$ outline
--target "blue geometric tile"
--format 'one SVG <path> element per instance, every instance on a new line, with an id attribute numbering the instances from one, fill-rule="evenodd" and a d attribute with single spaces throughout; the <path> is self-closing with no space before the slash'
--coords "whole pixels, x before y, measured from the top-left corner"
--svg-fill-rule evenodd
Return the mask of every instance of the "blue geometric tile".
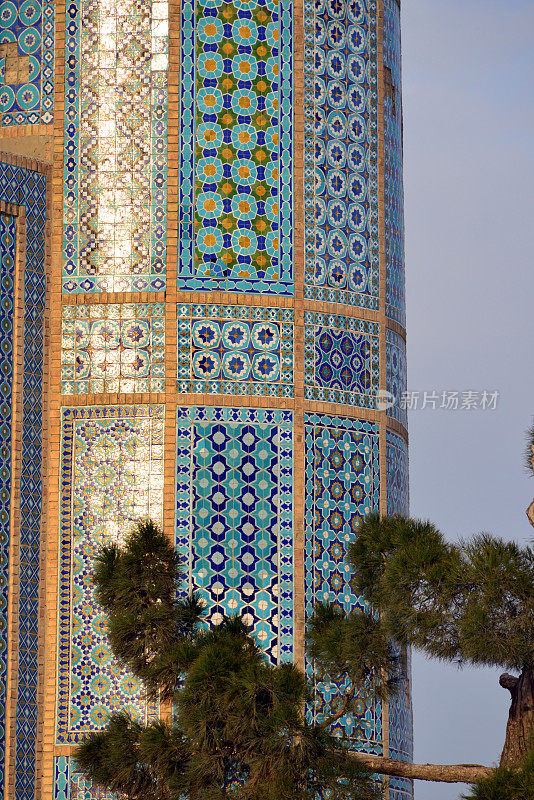
<path id="1" fill-rule="evenodd" d="M 76 771 L 75 766 L 74 759 L 66 756 L 54 757 L 54 791 L 53 800 L 119 800 L 117 795 L 105 792 L 95 786 L 80 773 Z"/>
<path id="2" fill-rule="evenodd" d="M 293 416 L 291 411 L 236 408 L 194 407 L 177 409 L 177 441 L 176 544 L 189 567 L 189 585 L 200 593 L 207 609 L 206 622 L 212 625 L 221 623 L 222 615 L 240 614 L 271 662 L 291 661 L 293 657 L 293 467 Z"/>
<path id="3" fill-rule="evenodd" d="M 364 517 L 379 507 L 379 424 L 341 417 L 332 417 L 320 414 L 305 414 L 305 467 L 306 471 L 305 510 L 305 604 L 306 618 L 310 617 L 317 602 L 332 602 L 345 612 L 366 608 L 364 601 L 353 593 L 350 581 L 351 574 L 349 565 L 345 563 L 347 543 L 353 538 Z M 348 736 L 353 740 L 352 747 L 373 753 L 382 754 L 382 710 L 380 701 L 365 703 L 359 698 L 355 713 L 348 714 L 332 727 L 334 734 Z M 315 686 L 315 702 L 309 713 L 315 721 L 320 719 L 328 702 L 345 691 L 347 687 L 322 680 L 314 669 L 313 663 L 307 660 L 306 669 Z"/>
<path id="4" fill-rule="evenodd" d="M 387 475 L 386 479 L 387 491 L 387 515 L 409 515 L 409 475 L 408 448 L 404 439 L 391 431 L 386 430 L 386 465 Z"/>
<path id="5" fill-rule="evenodd" d="M 304 68 L 305 72 L 305 164 L 304 173 L 305 195 L 305 298 L 337 302 L 374 309 L 378 309 L 379 269 L 377 149 L 378 145 L 377 111 L 378 107 L 377 78 L 377 0 L 351 0 L 344 4 L 335 0 L 305 0 L 304 20 L 305 36 Z"/>
<path id="6" fill-rule="evenodd" d="M 405 395 L 407 382 L 406 345 L 403 338 L 398 334 L 390 329 L 386 328 L 385 332 L 386 344 L 386 389 L 390 392 L 394 399 L 394 404 L 387 408 L 387 415 L 392 417 L 407 427 L 407 411 L 402 402 Z"/>
<path id="7" fill-rule="evenodd" d="M 149 304 L 138 304 L 67 306 L 63 307 L 61 390 L 64 394 L 99 393 L 161 392 L 165 391 L 165 304 Z"/>
<path id="8" fill-rule="evenodd" d="M 379 376 L 379 349 L 378 324 L 353 318 L 321 314 L 314 312 L 305 312 L 304 368 L 305 374 L 305 398 L 348 404 L 369 408 L 375 408 Z"/>
<path id="9" fill-rule="evenodd" d="M 49 0 L 6 0 L 0 6 L 0 126 L 7 126 L 33 124 L 49 124 L 53 122 L 54 72 L 54 3 Z"/>
<path id="10" fill-rule="evenodd" d="M 396 647 L 397 654 L 400 658 L 403 666 L 402 677 L 396 690 L 391 696 L 389 702 L 389 757 L 409 762 L 413 760 L 413 726 L 409 676 L 411 675 L 411 653 L 410 649 L 403 654 L 400 647 Z"/>
<path id="11" fill-rule="evenodd" d="M 168 13 L 166 0 L 130 0 L 110 6 L 102 0 L 74 5 L 68 7 L 65 123 L 63 268 L 63 292 L 163 291 L 165 288 L 166 226 Z"/>
<path id="12" fill-rule="evenodd" d="M 292 8 L 290 0 L 240 0 L 236 3 L 184 0 L 181 19 L 180 146 L 179 172 L 178 289 L 204 291 L 217 290 L 293 296 L 292 118 L 293 108 L 292 70 Z"/>
<path id="13" fill-rule="evenodd" d="M 196 305 L 179 305 L 178 310 L 178 390 L 184 392 L 260 395 L 264 396 L 293 397 L 293 310 L 287 309 L 240 306 Z"/>
<path id="14" fill-rule="evenodd" d="M 383 39 L 386 88 L 384 97 L 385 193 L 385 233 L 386 315 L 405 326 L 404 230 L 403 183 L 402 171 L 403 161 L 402 132 L 401 46 L 400 29 L 400 8 L 396 0 L 384 0 L 384 20 Z"/>
<path id="15" fill-rule="evenodd" d="M 149 517 L 161 522 L 163 502 L 163 450 L 164 406 L 114 406 L 112 407 L 64 408 L 62 414 L 60 564 L 57 723 L 56 742 L 60 743 L 79 742 L 88 731 L 101 729 L 112 711 L 123 709 L 142 719 L 157 713 L 157 704 L 147 704 L 140 681 L 119 665 L 112 655 L 106 636 L 106 618 L 96 603 L 91 578 L 92 564 L 100 546 L 113 541 L 120 541 L 131 530 L 132 522 Z"/>

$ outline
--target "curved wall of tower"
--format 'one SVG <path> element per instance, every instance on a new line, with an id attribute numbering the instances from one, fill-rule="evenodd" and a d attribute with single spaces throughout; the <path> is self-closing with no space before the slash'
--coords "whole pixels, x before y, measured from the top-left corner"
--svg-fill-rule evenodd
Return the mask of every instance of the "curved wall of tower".
<path id="1" fill-rule="evenodd" d="M 4 0 L 0 6 L 0 523 L 0 707 L 0 757 L 6 798 L 60 800 L 102 797 L 75 771 L 71 749 L 87 732 L 101 728 L 110 712 L 125 707 L 141 719 L 158 716 L 158 704 L 146 704 L 139 683 L 113 660 L 91 582 L 93 558 L 102 543 L 121 540 L 137 519 L 149 516 L 161 523 L 187 563 L 189 586 L 201 592 L 210 624 L 239 612 L 273 664 L 293 660 L 306 670 L 317 691 L 313 715 L 319 719 L 326 702 L 346 688 L 321 681 L 305 654 L 304 629 L 315 602 L 330 599 L 346 610 L 363 606 L 352 591 L 345 556 L 347 544 L 368 512 L 408 512 L 404 279 L 400 10 L 398 0 L 86 0 L 53 5 L 44 0 Z M 335 727 L 363 751 L 409 760 L 412 748 L 409 657 L 404 656 L 405 680 L 390 702 L 361 703 Z M 409 800 L 411 782 L 389 779 L 390 800 Z"/>

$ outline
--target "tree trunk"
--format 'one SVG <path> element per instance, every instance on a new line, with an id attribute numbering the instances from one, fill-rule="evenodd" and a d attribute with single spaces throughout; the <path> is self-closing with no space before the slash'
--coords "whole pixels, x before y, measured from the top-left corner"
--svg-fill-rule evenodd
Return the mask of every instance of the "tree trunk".
<path id="1" fill-rule="evenodd" d="M 507 725 L 505 741 L 501 757 L 500 764 L 504 766 L 514 766 L 519 764 L 534 745 L 534 669 L 525 669 L 518 678 L 505 673 L 499 678 L 499 684 L 511 692 L 511 703 Z"/>
<path id="2" fill-rule="evenodd" d="M 427 764 L 416 764 L 378 756 L 352 752 L 350 757 L 379 774 L 422 780 L 452 783 L 460 782 L 465 783 L 474 783 L 490 775 L 493 770 L 487 766 L 468 764 L 449 765 Z"/>

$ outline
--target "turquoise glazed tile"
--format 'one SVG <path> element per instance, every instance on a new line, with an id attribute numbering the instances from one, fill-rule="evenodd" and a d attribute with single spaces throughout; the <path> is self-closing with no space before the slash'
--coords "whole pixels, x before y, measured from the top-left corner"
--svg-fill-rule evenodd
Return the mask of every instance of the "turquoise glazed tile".
<path id="1" fill-rule="evenodd" d="M 404 339 L 398 333 L 386 328 L 385 333 L 386 361 L 386 388 L 392 396 L 393 405 L 387 408 L 387 414 L 407 427 L 407 410 L 403 406 L 407 385 L 406 345 Z"/>
<path id="2" fill-rule="evenodd" d="M 96 603 L 91 578 L 93 561 L 100 547 L 111 542 L 120 542 L 136 521 L 150 517 L 160 523 L 162 519 L 164 406 L 115 406 L 111 407 L 64 408 L 62 415 L 60 555 L 58 681 L 56 743 L 77 743 L 90 731 L 101 729 L 112 711 L 122 710 L 142 719 L 157 713 L 157 704 L 147 704 L 141 683 L 115 661 L 106 637 L 106 617 Z"/>
<path id="3" fill-rule="evenodd" d="M 391 431 L 386 430 L 386 462 L 387 474 L 386 478 L 387 492 L 387 515 L 407 515 L 409 511 L 409 473 L 408 448 L 404 439 Z"/>
<path id="4" fill-rule="evenodd" d="M 207 624 L 218 625 L 224 615 L 240 615 L 272 663 L 291 661 L 293 656 L 293 415 L 290 411 L 258 409 L 205 407 L 177 408 L 176 491 L 176 544 L 189 569 L 190 587 L 198 591 L 206 606 Z"/>
<path id="5" fill-rule="evenodd" d="M 100 393 L 163 392 L 165 388 L 165 304 L 94 304 L 89 306 L 71 305 L 63 307 L 61 378 L 61 389 L 63 394 Z"/>
<path id="6" fill-rule="evenodd" d="M 74 759 L 67 756 L 54 757 L 54 790 L 53 800 L 121 800 L 116 794 L 104 792 L 95 786 L 80 773 L 76 769 Z"/>
<path id="7" fill-rule="evenodd" d="M 184 392 L 292 397 L 294 392 L 293 381 L 293 310 L 287 309 L 240 306 L 190 305 L 178 305 L 178 390 Z"/>

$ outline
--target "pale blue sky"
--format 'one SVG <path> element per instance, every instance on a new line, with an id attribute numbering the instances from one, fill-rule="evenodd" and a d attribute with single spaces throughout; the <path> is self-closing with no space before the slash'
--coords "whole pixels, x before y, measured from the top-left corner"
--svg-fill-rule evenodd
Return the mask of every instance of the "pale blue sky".
<path id="1" fill-rule="evenodd" d="M 409 389 L 416 390 L 499 390 L 500 400 L 497 411 L 412 411 L 410 417 L 411 455 L 411 513 L 431 519 L 452 539 L 484 530 L 522 541 L 534 537 L 524 512 L 534 495 L 534 482 L 523 469 L 524 432 L 534 414 L 532 355 L 534 343 L 534 205 L 532 199 L 534 184 L 534 1 L 523 0 L 402 0 Z M 499 670 L 459 670 L 414 657 L 415 758 L 419 761 L 490 763 L 498 759 L 503 742 L 509 695 L 498 686 Z M 415 800 L 455 800 L 462 787 L 417 782 Z"/>

